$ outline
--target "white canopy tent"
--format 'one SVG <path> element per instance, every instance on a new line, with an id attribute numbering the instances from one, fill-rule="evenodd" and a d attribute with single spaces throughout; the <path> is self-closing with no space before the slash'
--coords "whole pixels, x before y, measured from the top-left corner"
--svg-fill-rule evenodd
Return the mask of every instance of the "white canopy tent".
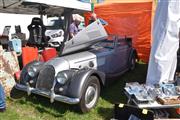
<path id="1" fill-rule="evenodd" d="M 0 3 L 0 12 L 4 13 L 8 13 L 25 14 L 39 14 L 39 9 L 42 9 L 38 6 L 40 5 L 46 8 L 46 10 L 42 12 L 46 12 L 48 13 L 49 11 L 53 12 L 51 11 L 57 12 L 61 11 L 65 8 L 70 8 L 83 11 L 91 11 L 91 5 L 92 4 L 88 3 L 81 2 L 77 0 L 1 0 Z M 51 7 L 48 7 L 49 6 Z"/>
<path id="2" fill-rule="evenodd" d="M 146 83 L 149 85 L 157 84 L 166 83 L 170 81 L 173 81 L 176 68 L 177 60 L 177 51 L 179 47 L 179 39 L 180 19 L 180 0 L 159 0 L 157 8 L 154 22 L 153 35 L 153 42 L 150 57 L 148 69 L 147 79 Z"/>

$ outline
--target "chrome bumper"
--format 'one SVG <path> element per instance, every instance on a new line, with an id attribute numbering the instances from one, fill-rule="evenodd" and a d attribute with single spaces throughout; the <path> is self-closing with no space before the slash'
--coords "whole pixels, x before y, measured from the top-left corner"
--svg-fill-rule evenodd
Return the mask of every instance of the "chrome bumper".
<path id="1" fill-rule="evenodd" d="M 40 95 L 46 97 L 50 98 L 50 101 L 53 102 L 54 102 L 54 100 L 62 102 L 69 104 L 75 104 L 79 103 L 80 99 L 78 98 L 71 98 L 64 96 L 55 94 L 54 92 L 46 92 L 38 89 L 32 88 L 31 87 L 19 84 L 16 84 L 15 88 L 19 90 L 21 90 L 27 92 L 29 96 L 31 93 L 32 93 Z"/>

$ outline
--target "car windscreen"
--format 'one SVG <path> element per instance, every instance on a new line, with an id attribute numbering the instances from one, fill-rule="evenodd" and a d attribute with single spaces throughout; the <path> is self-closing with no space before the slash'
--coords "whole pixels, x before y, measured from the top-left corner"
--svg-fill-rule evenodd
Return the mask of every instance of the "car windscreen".
<path id="1" fill-rule="evenodd" d="M 55 18 L 57 19 L 50 19 L 47 24 L 46 27 L 47 30 L 52 30 L 63 29 L 63 25 L 64 21 L 62 19 L 58 18 L 59 19 Z"/>

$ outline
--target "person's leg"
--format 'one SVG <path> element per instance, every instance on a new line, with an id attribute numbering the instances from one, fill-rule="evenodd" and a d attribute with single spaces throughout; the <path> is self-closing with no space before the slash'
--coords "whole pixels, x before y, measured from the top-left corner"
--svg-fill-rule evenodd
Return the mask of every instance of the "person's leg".
<path id="1" fill-rule="evenodd" d="M 1 84 L 0 85 L 0 112 L 4 112 L 6 108 L 5 97 L 4 89 L 3 88 Z"/>

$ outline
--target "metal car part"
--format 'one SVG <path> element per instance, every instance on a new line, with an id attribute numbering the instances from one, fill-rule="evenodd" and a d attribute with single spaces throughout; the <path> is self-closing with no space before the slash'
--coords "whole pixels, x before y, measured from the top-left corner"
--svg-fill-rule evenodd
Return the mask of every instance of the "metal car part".
<path id="1" fill-rule="evenodd" d="M 51 92 L 47 92 L 42 90 L 34 89 L 36 88 L 31 88 L 31 87 L 19 84 L 18 83 L 15 87 L 18 89 L 26 92 L 30 94 L 29 95 L 32 93 L 40 95 L 46 97 L 50 98 L 52 102 L 53 101 L 56 100 L 62 102 L 70 104 L 75 104 L 79 103 L 80 99 L 79 101 L 79 98 L 72 98 L 65 96 L 61 95 L 57 95 L 53 94 L 53 96 Z"/>
<path id="2" fill-rule="evenodd" d="M 38 61 L 36 62 L 35 62 L 30 66 L 27 68 L 28 75 L 33 78 L 38 75 L 39 72 L 43 63 Z"/>
<path id="3" fill-rule="evenodd" d="M 99 20 L 98 20 L 94 22 L 83 29 L 79 32 L 78 32 L 76 36 L 75 36 L 71 39 L 70 40 L 65 42 L 64 47 L 62 53 L 62 54 L 66 54 L 77 51 L 83 49 L 84 49 L 93 45 L 94 44 L 107 38 L 108 35 L 107 34 L 103 26 Z"/>
<path id="4" fill-rule="evenodd" d="M 46 66 L 43 66 L 41 70 L 37 79 L 36 88 L 41 89 L 39 90 L 43 90 L 50 91 L 53 85 L 55 78 L 55 71 L 53 67 L 54 66 L 48 65 L 44 65 Z"/>
<path id="5" fill-rule="evenodd" d="M 59 72 L 56 77 L 56 79 L 58 83 L 63 85 L 68 81 L 68 77 L 66 73 L 62 72 Z"/>
<path id="6" fill-rule="evenodd" d="M 92 108 L 95 103 L 98 96 L 98 91 L 96 90 L 97 88 L 93 86 L 89 86 L 86 91 L 85 96 L 85 104 L 87 108 Z M 96 84 L 95 86 L 97 86 Z"/>

